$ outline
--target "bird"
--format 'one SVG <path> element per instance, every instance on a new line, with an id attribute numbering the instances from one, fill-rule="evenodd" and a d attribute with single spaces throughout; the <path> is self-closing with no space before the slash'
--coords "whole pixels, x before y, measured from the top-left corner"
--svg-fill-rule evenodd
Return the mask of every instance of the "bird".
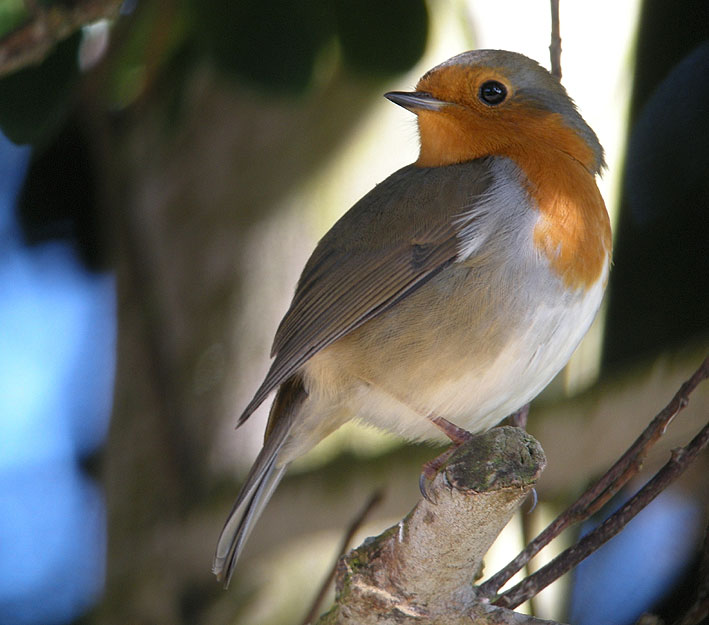
<path id="1" fill-rule="evenodd" d="M 611 222 L 595 180 L 605 166 L 603 148 L 558 79 L 535 61 L 517 52 L 479 49 L 460 53 L 425 73 L 411 92 L 390 91 L 384 97 L 416 115 L 420 146 L 418 159 L 378 184 L 337 221 L 319 242 L 304 268 L 290 306 L 275 333 L 270 370 L 239 419 L 240 426 L 274 390 L 264 442 L 219 536 L 212 571 L 227 587 L 248 536 L 290 463 L 352 418 L 413 441 L 461 441 L 467 433 L 482 433 L 533 400 L 566 364 L 599 310 L 607 282 L 612 251 Z"/>

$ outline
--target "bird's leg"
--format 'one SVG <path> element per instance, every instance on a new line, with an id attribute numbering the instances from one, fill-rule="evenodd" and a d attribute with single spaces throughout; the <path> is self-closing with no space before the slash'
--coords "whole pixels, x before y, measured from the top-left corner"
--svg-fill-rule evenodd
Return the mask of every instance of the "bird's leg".
<path id="1" fill-rule="evenodd" d="M 434 417 L 430 419 L 434 425 L 436 425 L 451 441 L 456 448 L 468 441 L 472 438 L 472 434 L 466 430 L 457 426 L 446 419 L 442 417 Z"/>
<path id="2" fill-rule="evenodd" d="M 529 403 L 523 406 L 513 413 L 507 417 L 507 423 L 514 427 L 518 427 L 522 429 L 526 430 L 526 426 L 530 407 Z"/>
<path id="3" fill-rule="evenodd" d="M 438 427 L 452 442 L 451 447 L 437 457 L 423 465 L 419 481 L 420 490 L 424 498 L 433 503 L 435 503 L 429 491 L 429 488 L 439 471 L 444 467 L 451 457 L 460 446 L 471 439 L 473 435 L 469 432 L 459 427 L 442 417 L 429 417 L 432 423 Z"/>

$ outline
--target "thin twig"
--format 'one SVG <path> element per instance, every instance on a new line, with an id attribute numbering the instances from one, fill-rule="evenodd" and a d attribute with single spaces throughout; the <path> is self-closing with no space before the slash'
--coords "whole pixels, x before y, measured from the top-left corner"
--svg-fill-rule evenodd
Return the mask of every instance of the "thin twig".
<path id="1" fill-rule="evenodd" d="M 549 46 L 551 67 L 551 74 L 560 80 L 562 79 L 561 60 L 561 42 L 560 29 L 559 6 L 559 0 L 551 0 L 551 41 Z"/>
<path id="2" fill-rule="evenodd" d="M 301 625 L 307 625 L 313 621 L 319 614 L 320 607 L 330 585 L 335 577 L 339 560 L 346 553 L 355 533 L 359 530 L 373 509 L 383 501 L 383 489 L 377 489 L 371 496 L 358 514 L 351 523 L 342 541 L 340 549 L 332 567 L 322 584 L 307 614 L 303 620 Z"/>
<path id="3" fill-rule="evenodd" d="M 683 384 L 670 402 L 651 422 L 631 446 L 601 479 L 560 515 L 505 567 L 484 583 L 478 589 L 482 596 L 491 597 L 535 555 L 553 539 L 568 527 L 588 517 L 597 511 L 639 471 L 645 457 L 650 449 L 664 433 L 674 416 L 688 404 L 689 396 L 699 383 L 709 377 L 709 357 L 707 357 L 689 380 Z"/>
<path id="4" fill-rule="evenodd" d="M 672 451 L 672 457 L 641 490 L 598 527 L 526 579 L 498 597 L 493 603 L 501 607 L 514 608 L 522 603 L 570 570 L 624 528 L 628 522 L 651 502 L 671 483 L 681 475 L 696 458 L 709 445 L 709 422 L 700 431 L 688 445 Z"/>

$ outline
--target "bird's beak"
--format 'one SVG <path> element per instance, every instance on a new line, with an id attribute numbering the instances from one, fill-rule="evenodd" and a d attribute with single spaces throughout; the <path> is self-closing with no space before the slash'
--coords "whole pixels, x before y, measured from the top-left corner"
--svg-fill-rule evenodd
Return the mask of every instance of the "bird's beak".
<path id="1" fill-rule="evenodd" d="M 393 91 L 384 94 L 384 97 L 410 111 L 415 113 L 420 110 L 426 110 L 437 111 L 450 104 L 450 103 L 436 99 L 430 94 L 426 92 L 405 92 Z"/>

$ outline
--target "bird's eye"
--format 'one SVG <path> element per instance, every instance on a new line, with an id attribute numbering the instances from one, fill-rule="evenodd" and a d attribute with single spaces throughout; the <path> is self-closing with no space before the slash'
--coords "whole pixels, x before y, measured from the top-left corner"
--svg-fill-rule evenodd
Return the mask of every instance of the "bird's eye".
<path id="1" fill-rule="evenodd" d="M 478 96 L 481 101 L 487 105 L 492 106 L 498 105 L 504 101 L 507 95 L 507 88 L 500 82 L 494 80 L 490 80 L 483 83 L 480 88 Z"/>

